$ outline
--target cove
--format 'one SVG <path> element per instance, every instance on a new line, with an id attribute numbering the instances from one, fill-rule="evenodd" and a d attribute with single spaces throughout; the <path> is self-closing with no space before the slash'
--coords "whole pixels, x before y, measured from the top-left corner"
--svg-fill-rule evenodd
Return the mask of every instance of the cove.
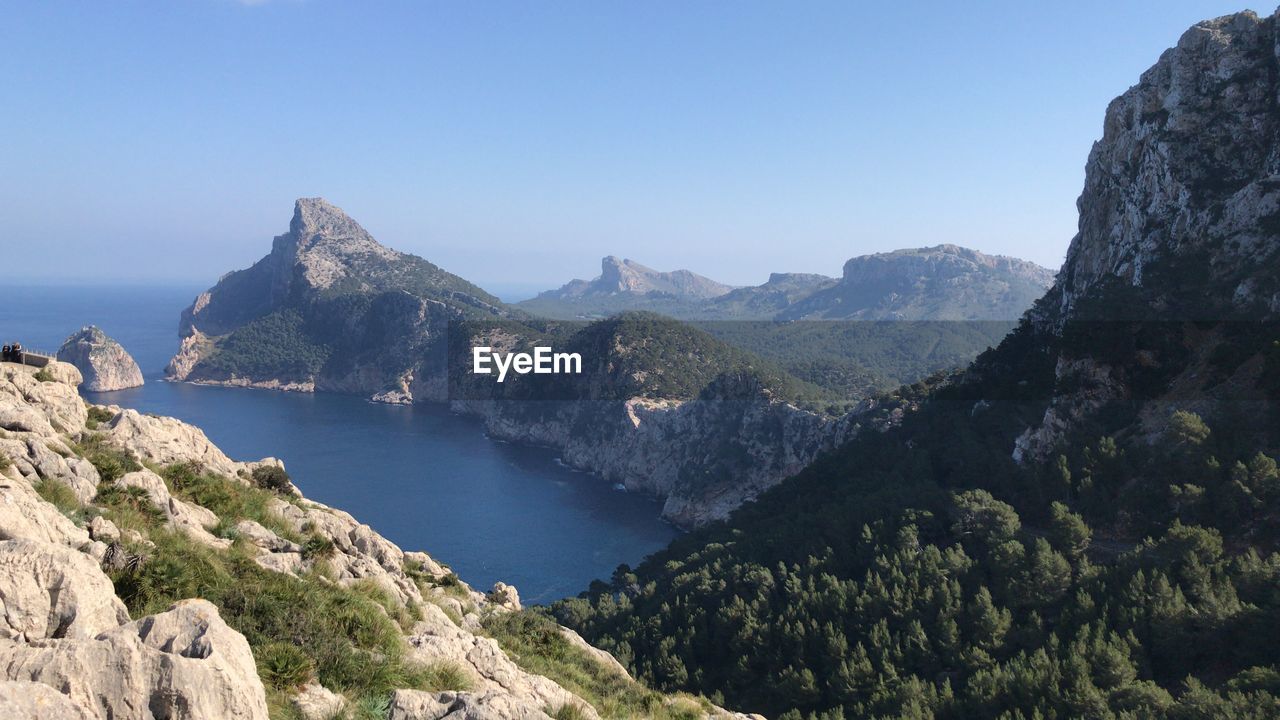
<path id="1" fill-rule="evenodd" d="M 407 550 L 422 550 L 450 566 L 466 581 L 482 591 L 498 579 L 518 587 L 525 602 L 547 602 L 583 591 L 592 579 L 608 577 L 619 563 L 634 564 L 675 537 L 678 531 L 659 520 L 660 502 L 650 497 L 618 491 L 600 478 L 559 466 L 554 452 L 491 441 L 477 420 L 454 415 L 442 406 L 388 406 L 337 394 L 304 394 L 162 382 L 163 366 L 177 346 L 177 315 L 199 290 L 195 288 L 38 287 L 15 289 L 0 310 L 0 336 L 36 348 L 55 350 L 64 338 L 85 324 L 94 323 L 122 343 L 140 364 L 147 382 L 144 387 L 109 393 L 83 393 L 86 399 L 179 418 L 202 428 L 212 441 L 235 459 L 280 458 L 307 497 L 350 513 Z"/>

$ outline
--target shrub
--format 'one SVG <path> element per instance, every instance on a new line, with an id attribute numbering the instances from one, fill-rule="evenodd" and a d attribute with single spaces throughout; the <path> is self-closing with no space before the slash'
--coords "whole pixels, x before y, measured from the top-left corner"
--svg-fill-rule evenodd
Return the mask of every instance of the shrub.
<path id="1" fill-rule="evenodd" d="M 288 540 L 301 543 L 303 539 L 269 507 L 271 502 L 277 497 L 274 493 L 208 472 L 197 463 L 179 463 L 161 468 L 160 474 L 177 497 L 204 507 L 215 513 L 221 520 L 221 527 L 225 532 L 241 520 L 248 519 L 256 522 Z"/>
<path id="2" fill-rule="evenodd" d="M 314 661 L 299 646 L 285 642 L 272 642 L 255 649 L 254 654 L 260 677 L 270 687 L 281 690 L 300 687 L 310 681 L 315 673 Z"/>
<path id="3" fill-rule="evenodd" d="M 4 454 L 0 452 L 0 471 L 8 469 L 12 464 L 9 458 Z"/>
<path id="4" fill-rule="evenodd" d="M 101 481 L 111 483 L 128 473 L 141 470 L 142 466 L 131 453 L 111 445 L 101 433 L 92 433 L 84 438 L 74 449 L 93 464 L 98 471 Z"/>
<path id="5" fill-rule="evenodd" d="M 52 373 L 47 367 L 43 367 L 35 373 L 34 378 L 41 382 L 54 382 L 55 379 Z"/>
<path id="6" fill-rule="evenodd" d="M 56 479 L 44 478 L 35 483 L 34 488 L 42 498 L 56 507 L 64 514 L 70 517 L 74 515 L 82 509 L 78 498 L 68 485 Z"/>
<path id="7" fill-rule="evenodd" d="M 291 492 L 292 487 L 290 475 L 282 467 L 271 465 L 256 467 L 252 473 L 252 479 L 259 488 L 282 494 Z"/>
<path id="8" fill-rule="evenodd" d="M 109 410 L 103 407 L 99 406 L 90 405 L 88 409 L 88 417 L 85 425 L 91 430 L 97 430 L 101 423 L 108 422 L 114 418 L 114 414 Z"/>
<path id="9" fill-rule="evenodd" d="M 303 546 L 302 555 L 304 559 L 309 559 L 328 558 L 333 556 L 337 550 L 331 539 L 312 532 L 307 538 Z"/>
<path id="10" fill-rule="evenodd" d="M 98 505 L 104 506 L 112 511 L 111 518 L 119 527 L 143 530 L 158 527 L 165 519 L 165 514 L 154 504 L 146 491 L 139 487 L 128 487 L 112 483 L 104 483 L 99 485 L 94 501 Z"/>
<path id="11" fill-rule="evenodd" d="M 212 550 L 175 531 L 157 530 L 149 534 L 156 547 L 149 560 L 138 568 L 111 572 L 117 592 L 135 618 L 162 611 L 181 598 L 202 597 L 217 605 L 225 622 L 245 636 L 256 654 L 263 652 L 259 671 L 278 672 L 277 682 L 290 682 L 301 675 L 302 664 L 295 655 L 308 657 L 316 679 L 325 686 L 353 697 L 383 697 L 396 688 L 434 689 L 433 684 L 449 679 L 450 673 L 410 662 L 406 657 L 406 645 L 398 627 L 378 603 L 356 590 L 324 582 L 309 573 L 300 577 L 264 570 L 254 562 L 251 553 L 234 548 L 224 551 Z M 283 644 L 296 648 L 297 652 L 276 646 Z"/>
<path id="12" fill-rule="evenodd" d="M 668 703 L 665 697 L 605 665 L 582 649 L 571 644 L 562 634 L 558 624 L 540 609 L 528 609 L 518 612 L 492 615 L 484 621 L 484 628 L 521 667 L 530 672 L 546 676 L 591 704 L 602 717 L 682 718 L 688 705 L 698 703 L 692 697 L 685 704 Z M 582 709 L 571 706 L 561 706 L 552 713 L 555 718 L 575 718 Z"/>

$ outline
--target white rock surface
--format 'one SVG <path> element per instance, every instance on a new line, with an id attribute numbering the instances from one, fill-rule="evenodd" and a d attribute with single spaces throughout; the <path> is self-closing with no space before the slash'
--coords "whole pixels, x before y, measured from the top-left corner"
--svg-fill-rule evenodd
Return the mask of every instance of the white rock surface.
<path id="1" fill-rule="evenodd" d="M 114 391 L 144 385 L 144 379 L 138 364 L 120 344 L 95 326 L 90 325 L 69 336 L 57 352 L 57 360 L 76 366 L 83 376 L 83 389 L 96 392 Z"/>

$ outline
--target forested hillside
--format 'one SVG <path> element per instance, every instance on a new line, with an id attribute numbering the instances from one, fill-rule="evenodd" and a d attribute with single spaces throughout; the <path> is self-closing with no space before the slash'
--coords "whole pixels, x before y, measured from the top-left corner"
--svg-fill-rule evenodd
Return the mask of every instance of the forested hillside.
<path id="1" fill-rule="evenodd" d="M 1280 517 L 1280 284 L 1279 189 L 1271 173 L 1280 142 L 1277 20 L 1246 13 L 1197 24 L 1107 111 L 1103 137 L 1090 154 L 1078 233 L 1056 284 L 1007 339 L 941 387 L 897 427 L 860 435 L 731 516 L 552 609 L 557 618 L 623 658 L 643 677 L 664 686 L 697 689 L 749 710 L 789 717 L 1034 718 L 1271 718 L 1280 716 Z"/>

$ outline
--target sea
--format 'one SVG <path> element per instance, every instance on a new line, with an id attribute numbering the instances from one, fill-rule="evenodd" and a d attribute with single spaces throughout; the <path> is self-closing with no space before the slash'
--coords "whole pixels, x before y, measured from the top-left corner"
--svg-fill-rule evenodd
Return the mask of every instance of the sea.
<path id="1" fill-rule="evenodd" d="M 599 477 L 562 466 L 553 451 L 490 440 L 480 422 L 436 405 L 395 406 L 372 403 L 358 397 L 325 393 L 309 394 L 164 382 L 163 369 L 178 345 L 178 316 L 202 288 L 142 286 L 45 286 L 7 288 L 0 304 L 0 339 L 53 353 L 70 334 L 91 323 L 119 341 L 139 363 L 146 381 L 144 387 L 108 393 L 81 392 L 90 401 L 175 417 L 199 427 L 234 460 L 254 460 L 270 456 L 283 460 L 296 485 L 310 498 L 348 512 L 406 550 L 424 550 L 477 589 L 486 590 L 497 580 L 515 585 L 526 603 L 544 603 L 583 592 L 592 579 L 607 579 L 620 563 L 635 564 L 673 539 L 679 532 L 659 518 L 661 505 L 654 497 L 622 491 Z"/>

